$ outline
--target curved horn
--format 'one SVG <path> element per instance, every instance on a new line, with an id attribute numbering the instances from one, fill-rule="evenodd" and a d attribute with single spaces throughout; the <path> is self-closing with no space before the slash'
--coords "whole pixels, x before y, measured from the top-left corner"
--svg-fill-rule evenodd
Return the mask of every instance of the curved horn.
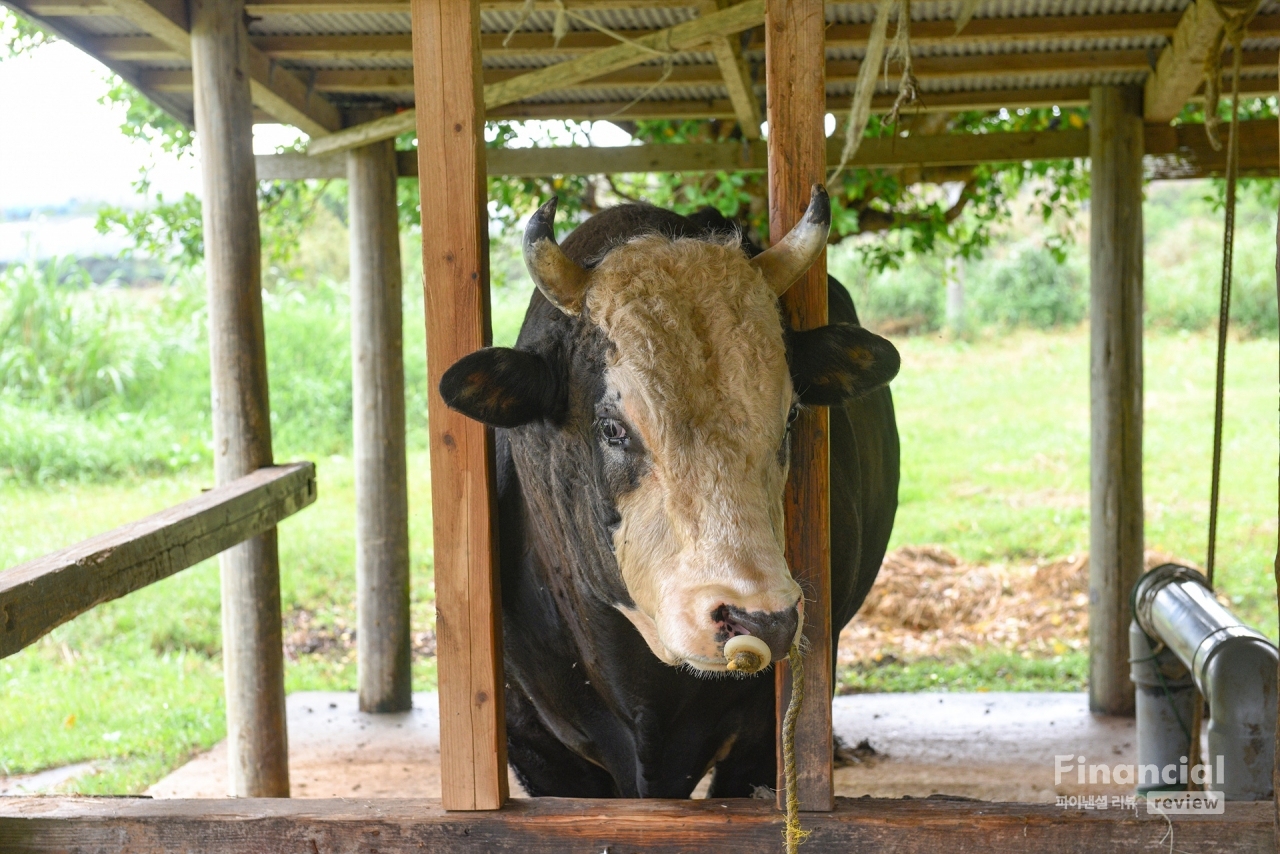
<path id="1" fill-rule="evenodd" d="M 554 197 L 535 212 L 527 224 L 523 239 L 523 255 L 528 272 L 541 293 L 555 306 L 567 315 L 576 316 L 582 310 L 583 299 L 589 283 L 589 272 L 565 255 L 556 242 L 554 232 L 554 220 L 558 199 Z"/>
<path id="2" fill-rule="evenodd" d="M 826 246 L 831 220 L 830 202 L 827 192 L 822 184 L 814 184 L 811 191 L 811 200 L 805 214 L 786 236 L 771 247 L 753 258 L 751 262 L 762 274 L 776 295 L 780 296 L 811 267 Z"/>

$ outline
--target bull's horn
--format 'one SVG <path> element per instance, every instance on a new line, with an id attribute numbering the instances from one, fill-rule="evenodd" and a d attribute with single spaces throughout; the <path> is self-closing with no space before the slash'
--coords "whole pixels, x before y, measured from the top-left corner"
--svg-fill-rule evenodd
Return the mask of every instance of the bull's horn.
<path id="1" fill-rule="evenodd" d="M 822 184 L 814 184 L 811 191 L 811 200 L 803 217 L 784 238 L 754 258 L 751 262 L 762 274 L 774 292 L 780 296 L 811 267 L 826 246 L 831 220 L 830 202 L 827 192 Z"/>
<path id="2" fill-rule="evenodd" d="M 554 197 L 535 212 L 525 229 L 523 241 L 523 255 L 528 272 L 541 293 L 554 305 L 567 315 L 575 316 L 580 313 L 589 281 L 589 272 L 566 256 L 555 241 L 554 220 L 558 199 Z"/>

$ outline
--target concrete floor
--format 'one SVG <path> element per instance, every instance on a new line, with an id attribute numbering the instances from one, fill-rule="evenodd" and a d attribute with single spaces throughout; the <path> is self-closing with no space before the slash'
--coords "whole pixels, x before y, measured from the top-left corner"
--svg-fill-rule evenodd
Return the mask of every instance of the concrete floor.
<path id="1" fill-rule="evenodd" d="M 836 793 L 843 796 L 918 797 L 942 794 L 997 801 L 1053 802 L 1056 796 L 1086 792 L 1071 779 L 1054 786 L 1055 754 L 1084 755 L 1091 764 L 1135 762 L 1136 746 L 1132 719 L 1090 716 L 1084 693 L 933 693 L 929 694 L 872 694 L 837 697 L 833 715 L 835 733 L 851 749 L 866 740 L 871 749 L 846 751 L 851 761 L 835 771 Z M 303 692 L 288 696 L 290 771 L 293 797 L 440 797 L 437 697 L 432 693 L 415 694 L 413 712 L 376 716 L 358 712 L 354 693 Z M 147 791 L 154 797 L 224 797 L 228 791 L 225 742 L 178 769 Z M 1130 794 L 1127 786 L 1087 786 L 1088 794 Z M 512 777 L 511 790 L 516 796 L 522 791 Z"/>

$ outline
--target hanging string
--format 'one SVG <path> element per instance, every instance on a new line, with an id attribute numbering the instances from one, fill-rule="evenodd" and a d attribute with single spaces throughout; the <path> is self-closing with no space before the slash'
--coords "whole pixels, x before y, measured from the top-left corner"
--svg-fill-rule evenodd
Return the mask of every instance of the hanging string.
<path id="1" fill-rule="evenodd" d="M 606 120 L 614 118 L 629 110 L 652 93 L 669 79 L 673 72 L 675 51 L 670 44 L 670 29 L 664 31 L 666 44 L 663 48 L 657 48 L 630 38 L 566 7 L 563 0 L 554 0 L 556 11 L 553 27 L 553 46 L 557 47 L 568 31 L 569 20 L 573 20 L 610 37 L 622 43 L 652 54 L 664 60 L 660 77 L 629 102 L 601 119 Z M 537 0 L 525 0 L 516 21 L 509 30 L 502 44 L 507 46 L 513 37 L 524 25 L 534 10 Z"/>
<path id="2" fill-rule="evenodd" d="M 1233 51 L 1231 118 L 1227 148 L 1226 185 L 1222 273 L 1220 285 L 1220 305 L 1217 341 L 1213 449 L 1209 522 L 1206 565 L 1206 576 L 1210 588 L 1214 588 L 1220 491 L 1226 352 L 1228 338 L 1234 249 L 1234 234 L 1239 152 L 1238 126 L 1239 112 L 1239 92 L 1242 58 L 1243 23 L 1230 32 Z M 1206 125 L 1210 112 L 1216 116 L 1217 112 L 1206 103 Z"/>
<path id="3" fill-rule="evenodd" d="M 844 143 L 839 163 L 828 179 L 828 185 L 832 184 L 856 153 L 866 129 L 870 114 L 877 77 L 885 52 L 888 21 L 898 0 L 879 0 L 867 47 L 855 85 L 846 126 Z M 899 27 L 905 26 L 900 19 Z"/>

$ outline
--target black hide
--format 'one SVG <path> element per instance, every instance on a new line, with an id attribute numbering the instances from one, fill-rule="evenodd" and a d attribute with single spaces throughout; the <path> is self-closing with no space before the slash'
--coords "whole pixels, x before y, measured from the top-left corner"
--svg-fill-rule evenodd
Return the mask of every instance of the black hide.
<path id="1" fill-rule="evenodd" d="M 707 770 L 714 767 L 711 795 L 718 797 L 750 796 L 755 787 L 775 785 L 774 682 L 772 672 L 746 677 L 702 677 L 661 663 L 616 606 L 631 604 L 611 551 L 611 533 L 618 520 L 613 499 L 637 473 L 606 471 L 595 429 L 595 407 L 603 392 L 602 376 L 608 343 L 589 319 L 568 317 L 535 292 L 516 346 L 537 379 L 523 395 L 478 394 L 455 388 L 445 398 L 469 414 L 498 413 L 489 423 L 516 424 L 513 414 L 550 400 L 551 412 L 496 433 L 508 746 L 510 761 L 531 796 L 686 798 Z M 890 391 L 884 386 L 831 409 L 832 559 L 833 636 L 849 621 L 864 599 L 883 558 L 896 510 L 899 449 Z M 696 237 L 731 227 L 714 212 L 688 219 L 650 206 L 628 205 L 598 214 L 564 240 L 563 251 L 583 266 L 594 266 L 609 249 L 635 235 L 657 231 L 672 237 Z M 816 378 L 830 373 L 824 357 L 851 359 L 857 347 L 874 343 L 858 326 L 853 303 L 842 285 L 829 279 L 830 321 L 849 326 L 818 340 L 813 332 L 789 337 L 792 359 Z M 457 377 L 495 357 L 504 370 L 514 364 L 504 357 L 474 355 L 459 363 Z M 815 378 L 813 398 L 822 396 Z"/>

